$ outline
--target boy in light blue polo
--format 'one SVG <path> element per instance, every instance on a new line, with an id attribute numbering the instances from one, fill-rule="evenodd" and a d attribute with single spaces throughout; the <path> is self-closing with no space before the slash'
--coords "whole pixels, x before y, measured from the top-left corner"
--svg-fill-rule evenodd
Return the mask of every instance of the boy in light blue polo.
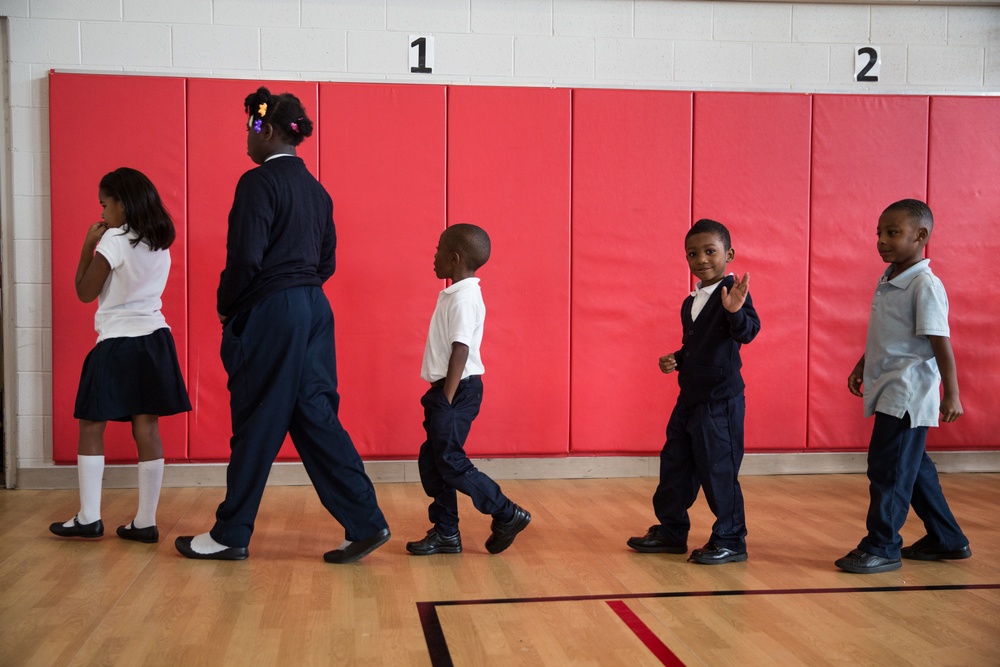
<path id="1" fill-rule="evenodd" d="M 927 428 L 938 425 L 938 412 L 943 422 L 952 422 L 962 415 L 954 356 L 949 339 L 948 302 L 943 284 L 932 272 L 922 253 L 934 226 L 930 208 L 921 201 L 906 198 L 889 206 L 879 218 L 877 250 L 889 266 L 877 285 L 871 311 L 865 352 L 848 378 L 848 390 L 864 399 L 865 416 L 876 415 L 867 459 L 871 499 L 867 519 L 868 534 L 857 548 L 834 563 L 845 571 L 864 574 L 900 569 L 900 557 L 918 560 L 964 559 L 971 556 L 969 543 L 950 510 L 939 481 L 935 465 L 925 451 Z M 903 548 L 900 533 L 911 504 L 928 533 L 911 546 Z"/>

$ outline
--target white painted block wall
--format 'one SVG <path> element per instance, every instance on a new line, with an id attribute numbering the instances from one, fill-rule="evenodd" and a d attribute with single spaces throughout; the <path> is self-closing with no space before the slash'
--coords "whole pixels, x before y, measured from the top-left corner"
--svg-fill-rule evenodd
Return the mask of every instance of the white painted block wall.
<path id="1" fill-rule="evenodd" d="M 5 419 L 22 469 L 51 466 L 51 293 L 47 74 L 50 69 L 239 78 L 534 85 L 905 94 L 1000 94 L 1000 6 L 970 0 L 974 6 L 920 3 L 865 4 L 641 0 L 157 0 L 0 0 L 0 15 L 6 18 L 10 171 L 3 175 L 3 239 L 6 319 L 4 362 L 16 380 L 6 388 L 16 412 Z M 409 35 L 433 35 L 435 42 L 435 72 L 427 76 L 408 73 Z M 865 44 L 881 46 L 882 63 L 879 83 L 854 83 L 854 49 Z M 107 104 L 98 91 L 80 104 Z M 90 322 L 79 323 L 85 335 Z"/>

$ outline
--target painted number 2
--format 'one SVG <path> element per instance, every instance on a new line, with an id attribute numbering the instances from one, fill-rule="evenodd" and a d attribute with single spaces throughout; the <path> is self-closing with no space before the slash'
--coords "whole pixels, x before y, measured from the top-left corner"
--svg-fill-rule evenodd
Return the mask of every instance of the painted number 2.
<path id="1" fill-rule="evenodd" d="M 433 65 L 433 37 L 411 35 L 409 64 L 411 73 L 432 73 Z"/>
<path id="2" fill-rule="evenodd" d="M 877 82 L 879 79 L 879 74 L 881 62 L 879 52 L 877 47 L 866 46 L 860 47 L 856 50 L 855 64 L 855 80 L 859 82 Z"/>

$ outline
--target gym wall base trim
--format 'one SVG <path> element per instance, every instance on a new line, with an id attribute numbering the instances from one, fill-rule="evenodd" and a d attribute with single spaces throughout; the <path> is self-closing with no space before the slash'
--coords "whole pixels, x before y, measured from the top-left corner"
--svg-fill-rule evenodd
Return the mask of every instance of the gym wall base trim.
<path id="1" fill-rule="evenodd" d="M 658 476 L 658 457 L 635 456 L 631 457 L 600 456 L 593 457 L 474 459 L 476 466 L 497 480 L 632 478 Z M 866 452 L 797 452 L 793 453 L 750 453 L 745 456 L 740 476 L 798 474 L 864 474 L 866 467 Z M 225 487 L 226 463 L 192 464 L 167 464 L 164 473 L 163 487 Z M 931 454 L 940 473 L 1000 473 L 1000 451 L 938 451 Z M 19 489 L 77 489 L 78 483 L 76 467 L 62 465 L 36 468 L 20 468 L 17 480 Z M 367 472 L 375 483 L 419 483 L 416 461 L 371 461 L 364 464 Z M 279 486 L 309 485 L 310 481 L 300 462 L 280 462 L 273 465 L 267 484 Z M 105 467 L 104 488 L 136 488 L 136 465 L 110 465 Z"/>

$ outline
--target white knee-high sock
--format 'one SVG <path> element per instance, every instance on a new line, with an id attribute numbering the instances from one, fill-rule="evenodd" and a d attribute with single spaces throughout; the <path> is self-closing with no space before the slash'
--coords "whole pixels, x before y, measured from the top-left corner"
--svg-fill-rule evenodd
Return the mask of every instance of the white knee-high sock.
<path id="1" fill-rule="evenodd" d="M 138 466 L 138 508 L 136 516 L 131 525 L 135 528 L 144 528 L 156 525 L 156 510 L 161 489 L 164 466 L 164 458 L 147 461 L 139 461 Z"/>
<path id="2" fill-rule="evenodd" d="M 77 516 L 78 520 L 81 524 L 89 524 L 101 519 L 101 502 L 103 474 L 106 459 L 103 455 L 98 456 L 78 455 L 78 476 L 81 506 L 80 510 Z"/>

